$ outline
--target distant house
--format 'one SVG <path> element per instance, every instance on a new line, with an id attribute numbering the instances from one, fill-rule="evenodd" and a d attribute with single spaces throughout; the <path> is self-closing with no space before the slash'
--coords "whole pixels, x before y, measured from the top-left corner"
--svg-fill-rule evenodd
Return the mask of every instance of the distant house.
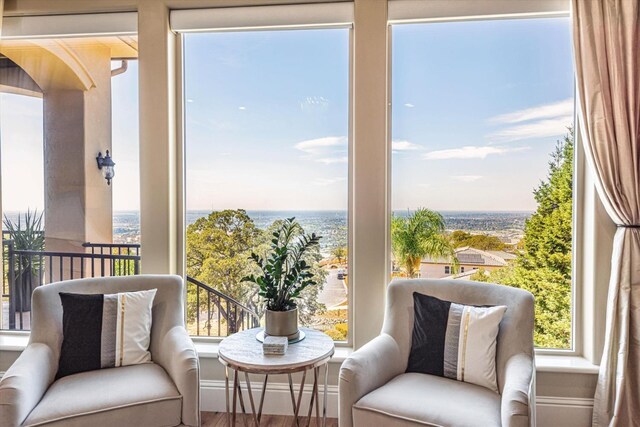
<path id="1" fill-rule="evenodd" d="M 482 250 L 466 246 L 455 249 L 455 255 L 459 264 L 459 271 L 454 273 L 453 266 L 448 258 L 440 258 L 426 257 L 421 261 L 420 270 L 420 276 L 423 278 L 467 278 L 481 268 L 487 271 L 495 270 L 506 266 L 517 257 L 516 255 L 503 251 Z"/>

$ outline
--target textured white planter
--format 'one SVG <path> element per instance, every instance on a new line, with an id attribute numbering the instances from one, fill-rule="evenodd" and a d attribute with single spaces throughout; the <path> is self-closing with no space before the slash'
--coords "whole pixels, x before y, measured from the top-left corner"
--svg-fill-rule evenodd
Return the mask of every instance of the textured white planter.
<path id="1" fill-rule="evenodd" d="M 265 331 L 266 335 L 275 336 L 285 336 L 289 339 L 297 339 L 299 335 L 298 324 L 298 308 L 286 311 L 276 311 L 266 310 L 265 325 Z"/>

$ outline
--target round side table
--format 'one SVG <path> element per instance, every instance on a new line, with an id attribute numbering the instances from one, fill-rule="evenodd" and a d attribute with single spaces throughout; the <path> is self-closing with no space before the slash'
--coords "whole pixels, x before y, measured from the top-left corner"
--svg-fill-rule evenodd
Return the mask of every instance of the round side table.
<path id="1" fill-rule="evenodd" d="M 238 400 L 242 411 L 246 416 L 240 373 L 244 373 L 253 423 L 259 427 L 261 418 L 267 383 L 270 375 L 287 374 L 294 416 L 293 425 L 299 425 L 299 415 L 307 371 L 313 370 L 313 387 L 309 405 L 307 427 L 310 423 L 313 409 L 315 403 L 316 424 L 319 425 L 320 418 L 319 399 L 319 386 L 320 368 L 324 366 L 324 383 L 322 405 L 322 425 L 326 426 L 326 415 L 328 363 L 334 353 L 334 342 L 327 334 L 311 329 L 303 329 L 306 335 L 305 339 L 297 343 L 289 345 L 285 355 L 263 355 L 262 344 L 256 339 L 256 335 L 262 328 L 256 328 L 236 333 L 222 340 L 219 347 L 219 361 L 225 366 L 226 408 L 229 426 L 235 426 Z M 248 374 L 264 374 L 264 380 L 257 410 Z M 301 382 L 296 399 L 292 377 L 292 373 L 302 372 Z M 230 368 L 233 372 L 232 398 L 230 396 Z"/>

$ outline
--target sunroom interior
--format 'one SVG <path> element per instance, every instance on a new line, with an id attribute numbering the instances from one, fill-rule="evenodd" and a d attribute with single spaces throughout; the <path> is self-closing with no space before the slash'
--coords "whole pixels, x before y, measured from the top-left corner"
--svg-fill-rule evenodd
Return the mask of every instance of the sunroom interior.
<path id="1" fill-rule="evenodd" d="M 265 312 L 259 289 L 245 279 L 256 270 L 250 255 L 266 251 L 273 234 L 292 216 L 304 232 L 322 236 L 310 259 L 318 284 L 300 297 L 299 323 L 329 336 L 336 349 L 326 365 L 326 384 L 300 387 L 301 414 L 311 414 L 317 386 L 324 395 L 328 425 L 359 425 L 358 419 L 345 416 L 341 367 L 387 328 L 389 282 L 399 280 L 474 281 L 489 286 L 519 287 L 533 294 L 535 313 L 532 391 L 526 421 L 501 424 L 552 426 L 623 425 L 640 413 L 638 366 L 637 315 L 633 310 L 638 284 L 640 132 L 637 128 L 640 69 L 637 43 L 615 52 L 598 44 L 585 17 L 594 15 L 597 29 L 620 23 L 619 39 L 639 41 L 640 7 L 633 0 L 251 0 L 0 0 L 3 16 L 0 37 L 0 211 L 2 215 L 2 295 L 0 309 L 0 377 L 11 370 L 30 343 L 35 289 L 74 279 L 148 275 L 176 275 L 184 282 L 184 326 L 197 353 L 199 425 L 229 425 L 229 369 L 218 356 L 224 338 L 264 326 Z M 267 426 L 299 421 L 290 376 L 277 374 L 262 391 Z M 436 220 L 437 235 L 419 256 L 407 256 L 402 236 L 422 214 Z M 612 78 L 610 97 L 591 91 L 598 66 L 616 68 L 628 68 Z M 12 397 L 3 396 L 0 381 L 0 406 L 8 415 Z M 239 416 L 237 423 L 260 424 L 260 417 Z M 590 8 L 602 2 L 603 18 Z"/>

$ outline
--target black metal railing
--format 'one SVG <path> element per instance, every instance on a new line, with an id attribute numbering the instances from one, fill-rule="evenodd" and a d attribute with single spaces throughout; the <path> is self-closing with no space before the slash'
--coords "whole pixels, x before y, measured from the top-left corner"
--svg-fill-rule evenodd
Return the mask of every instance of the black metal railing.
<path id="1" fill-rule="evenodd" d="M 12 241 L 3 242 L 7 248 L 7 278 L 8 292 L 2 296 L 9 299 L 9 329 L 16 330 L 25 330 L 25 314 L 31 311 L 31 294 L 35 288 L 49 283 L 80 278 L 137 275 L 140 271 L 140 255 L 97 253 L 81 253 L 23 250 L 14 249 Z"/>
<path id="2" fill-rule="evenodd" d="M 123 243 L 111 243 L 113 244 L 105 243 L 96 243 L 86 242 L 81 245 L 86 248 L 90 248 L 92 254 L 101 254 L 124 255 L 131 255 L 140 256 L 140 251 L 141 245 L 138 243 L 125 244 Z"/>
<path id="3" fill-rule="evenodd" d="M 187 308 L 189 332 L 193 335 L 200 336 L 227 336 L 243 330 L 258 327 L 260 320 L 258 315 L 252 310 L 238 301 L 211 287 L 187 275 Z"/>
<path id="4" fill-rule="evenodd" d="M 29 330 L 31 295 L 35 287 L 59 281 L 91 277 L 140 275 L 141 244 L 129 244 L 83 243 L 83 247 L 92 251 L 75 253 L 65 252 L 22 250 L 15 249 L 13 241 L 6 239 L 3 243 L 5 265 L 2 292 L 2 301 L 8 301 L 8 327 L 12 330 Z M 239 331 L 259 326 L 259 316 L 244 304 L 208 285 L 187 275 L 187 326 L 191 335 L 204 336 L 226 336 Z"/>

